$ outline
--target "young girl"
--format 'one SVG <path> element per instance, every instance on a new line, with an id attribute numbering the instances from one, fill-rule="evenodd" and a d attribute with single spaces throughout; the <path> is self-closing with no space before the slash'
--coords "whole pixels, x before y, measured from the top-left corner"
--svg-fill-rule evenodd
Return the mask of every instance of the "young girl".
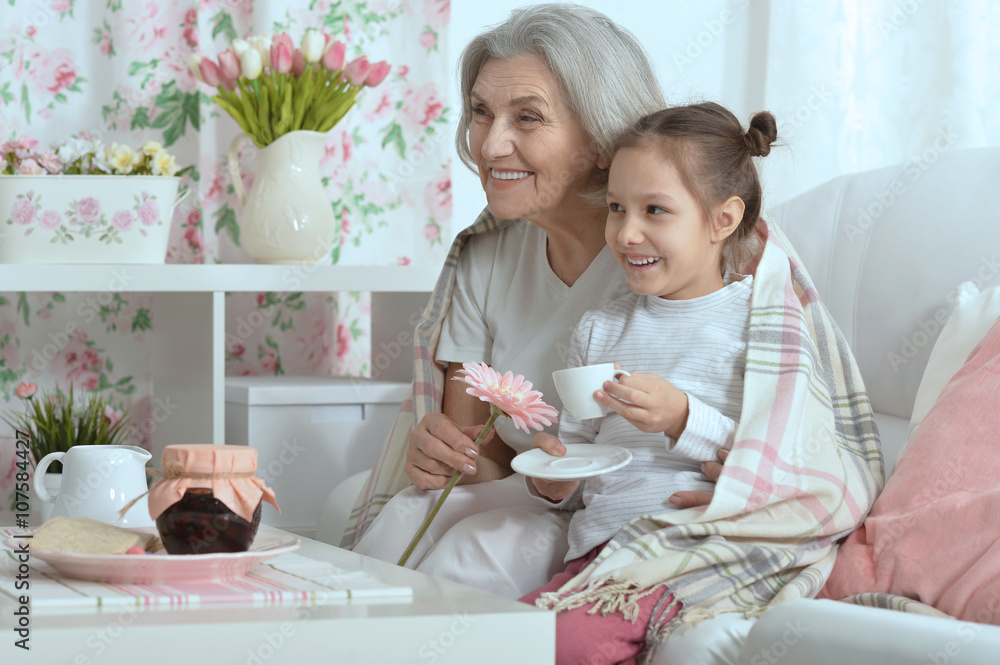
<path id="1" fill-rule="evenodd" d="M 755 114 L 746 133 L 732 113 L 714 102 L 664 110 L 645 117 L 617 142 L 610 168 L 607 199 L 606 241 L 625 272 L 633 293 L 601 309 L 586 313 L 574 331 L 569 360 L 570 367 L 617 361 L 625 369 L 642 368 L 617 382 L 607 382 L 594 396 L 613 411 L 603 418 L 580 422 L 563 411 L 558 436 L 537 434 L 534 444 L 557 456 L 566 453 L 562 443 L 605 443 L 629 449 L 634 457 L 627 467 L 582 481 L 529 480 L 529 491 L 570 512 L 568 567 L 547 585 L 521 599 L 532 604 L 543 592 L 558 590 L 593 560 L 610 538 L 632 519 L 672 509 L 667 497 L 679 491 L 714 491 L 699 466 L 730 446 L 742 406 L 752 277 L 724 270 L 745 251 L 761 211 L 761 188 L 752 157 L 767 155 L 776 137 L 776 122 L 769 112 Z M 560 612 L 557 619 L 557 662 L 577 664 L 598 653 L 606 663 L 632 662 L 645 645 L 648 624 L 655 606 L 670 608 L 656 618 L 666 622 L 681 609 L 662 585 L 640 599 L 636 613 L 591 613 L 594 603 Z"/>

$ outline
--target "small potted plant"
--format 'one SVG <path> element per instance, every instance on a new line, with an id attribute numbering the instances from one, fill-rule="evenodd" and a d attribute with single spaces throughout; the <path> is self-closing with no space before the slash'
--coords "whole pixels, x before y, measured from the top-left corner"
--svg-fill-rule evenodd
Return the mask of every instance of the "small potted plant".
<path id="1" fill-rule="evenodd" d="M 47 454 L 54 452 L 65 452 L 75 445 L 102 445 L 121 444 L 128 430 L 129 417 L 127 413 L 117 409 L 101 394 L 94 394 L 84 401 L 78 400 L 71 384 L 68 391 L 39 392 L 35 383 L 20 383 L 15 393 L 24 403 L 24 411 L 8 411 L 3 419 L 10 427 L 28 435 L 32 467 Z M 53 461 L 45 478 L 45 487 L 51 491 L 58 488 L 61 478 L 61 464 Z"/>
<path id="2" fill-rule="evenodd" d="M 26 136 L 0 143 L 0 263 L 164 263 L 173 213 L 177 203 L 180 179 L 191 167 L 179 170 L 175 157 L 154 141 L 148 141 L 137 150 L 125 144 L 113 143 L 110 148 L 88 138 L 72 138 L 56 143 L 49 150 L 40 149 L 38 141 Z"/>

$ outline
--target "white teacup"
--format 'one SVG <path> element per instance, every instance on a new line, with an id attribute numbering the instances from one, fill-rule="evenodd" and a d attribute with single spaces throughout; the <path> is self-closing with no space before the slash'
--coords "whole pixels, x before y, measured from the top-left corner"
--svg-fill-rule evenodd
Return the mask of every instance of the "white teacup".
<path id="1" fill-rule="evenodd" d="M 629 371 L 614 368 L 614 363 L 603 363 L 601 364 L 557 370 L 552 374 L 556 389 L 564 405 L 576 419 L 583 420 L 605 416 L 610 409 L 594 398 L 594 392 L 602 389 L 605 381 L 615 380 L 620 375 L 630 376 Z"/>

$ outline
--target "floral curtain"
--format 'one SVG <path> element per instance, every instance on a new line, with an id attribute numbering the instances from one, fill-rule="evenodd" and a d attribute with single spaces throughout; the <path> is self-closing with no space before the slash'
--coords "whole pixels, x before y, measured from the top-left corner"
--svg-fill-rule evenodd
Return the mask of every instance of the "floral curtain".
<path id="1" fill-rule="evenodd" d="M 363 92 L 353 110 L 329 134 L 319 171 L 340 224 L 340 242 L 322 264 L 385 265 L 443 261 L 451 214 L 449 110 L 444 100 L 448 73 L 445 46 L 450 0 L 298 0 L 290 3 L 267 0 L 48 0 L 0 0 L 0 142 L 27 135 L 45 144 L 76 134 L 138 146 L 146 140 L 160 141 L 182 166 L 195 165 L 195 174 L 185 181 L 194 191 L 175 211 L 167 259 L 171 263 L 253 263 L 239 243 L 239 206 L 225 166 L 226 152 L 239 127 L 209 99 L 210 89 L 197 82 L 187 66 L 193 53 L 214 57 L 234 38 L 285 31 L 298 43 L 307 28 L 318 28 L 348 43 L 348 59 L 362 54 L 394 65 L 386 83 Z M 157 332 L 151 293 L 28 293 L 4 292 L 0 283 L 0 409 L 21 409 L 14 388 L 24 380 L 43 386 L 107 391 L 117 408 L 130 408 L 136 423 L 150 416 L 153 406 L 152 337 Z M 370 370 L 370 297 L 363 293 L 264 293 L 227 293 L 226 374 L 368 374 Z M 7 438 L 0 448 L 0 505 L 9 492 L 13 477 L 13 443 Z M 246 187 L 253 183 L 254 155 L 243 155 Z M 264 314 L 264 323 L 248 330 L 240 322 Z"/>

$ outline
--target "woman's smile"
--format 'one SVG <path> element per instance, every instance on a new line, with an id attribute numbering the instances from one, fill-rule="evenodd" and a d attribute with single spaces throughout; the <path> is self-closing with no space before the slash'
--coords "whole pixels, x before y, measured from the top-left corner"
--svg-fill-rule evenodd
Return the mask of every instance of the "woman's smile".
<path id="1" fill-rule="evenodd" d="M 533 175 L 532 171 L 491 168 L 489 171 L 490 177 L 488 182 L 488 186 L 499 190 L 505 190 L 513 188 L 527 181 Z"/>

